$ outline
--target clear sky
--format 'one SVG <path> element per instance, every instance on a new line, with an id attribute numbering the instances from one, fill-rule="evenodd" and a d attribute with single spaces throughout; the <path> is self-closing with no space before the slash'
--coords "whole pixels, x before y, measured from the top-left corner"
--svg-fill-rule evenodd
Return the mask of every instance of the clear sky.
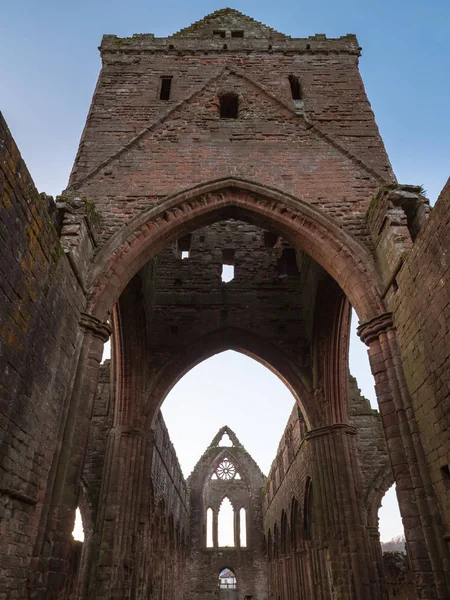
<path id="1" fill-rule="evenodd" d="M 226 5 L 218 1 L 174 0 L 170 2 L 133 0 L 119 2 L 115 0 L 16 0 L 0 2 L 0 38 L 3 46 L 0 55 L 0 106 L 39 190 L 56 195 L 66 186 L 100 67 L 97 48 L 105 32 L 122 36 L 151 32 L 158 36 L 166 36 Z M 445 0 L 317 0 L 313 2 L 248 0 L 227 4 L 284 33 L 298 38 L 325 32 L 330 38 L 355 32 L 363 49 L 360 66 L 368 95 L 399 182 L 424 185 L 433 204 L 450 173 L 450 120 L 448 114 L 450 91 L 450 2 Z M 292 398 L 270 374 L 271 384 L 259 365 L 250 367 L 247 359 L 227 353 L 196 368 L 179 383 L 165 405 L 165 414 L 184 469 L 190 469 L 218 428 L 225 423 L 234 428 L 266 473 L 292 405 Z M 364 365 L 365 349 L 356 349 L 352 369 L 367 396 L 373 398 L 370 377 Z M 206 411 L 209 406 L 213 414 L 200 427 L 195 419 Z M 247 403 L 252 417 L 247 426 L 236 418 L 245 414 Z M 193 400 L 200 402 L 197 391 L 205 389 L 205 397 L 194 410 Z M 398 534 L 398 525 L 391 524 L 387 538 Z M 245 394 L 236 404 L 236 382 Z M 225 394 L 225 382 L 233 384 Z M 169 416 L 173 402 L 175 417 Z M 393 520 L 393 507 L 387 509 Z M 273 439 L 268 443 L 269 429 Z"/>

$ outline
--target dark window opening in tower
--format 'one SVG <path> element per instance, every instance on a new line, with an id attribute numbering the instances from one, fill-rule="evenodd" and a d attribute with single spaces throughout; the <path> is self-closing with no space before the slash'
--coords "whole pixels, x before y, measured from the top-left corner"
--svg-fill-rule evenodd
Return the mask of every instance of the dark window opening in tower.
<path id="1" fill-rule="evenodd" d="M 226 37 L 226 31 L 224 30 L 214 30 L 213 33 L 213 37 L 224 38 Z"/>
<path id="2" fill-rule="evenodd" d="M 171 76 L 169 77 L 162 77 L 161 79 L 160 92 L 160 100 L 169 100 L 170 98 L 171 88 L 172 82 L 172 78 Z"/>
<path id="3" fill-rule="evenodd" d="M 301 89 L 298 77 L 297 77 L 293 75 L 289 75 L 289 80 L 291 91 L 292 99 L 295 100 L 301 100 L 302 98 Z"/>
<path id="4" fill-rule="evenodd" d="M 294 248 L 284 248 L 281 256 L 278 262 L 278 276 L 281 280 L 289 276 L 297 276 L 299 273 L 296 256 L 296 252 Z"/>
<path id="5" fill-rule="evenodd" d="M 243 38 L 244 36 L 244 31 L 242 30 L 236 30 L 231 32 L 231 37 L 234 38 Z"/>
<path id="6" fill-rule="evenodd" d="M 179 239 L 177 243 L 177 247 L 178 253 L 181 253 L 178 255 L 182 260 L 186 259 L 190 257 L 191 246 L 192 240 L 192 236 L 193 235 L 189 234 Z"/>
<path id="7" fill-rule="evenodd" d="M 221 95 L 219 99 L 220 103 L 220 118 L 225 119 L 237 119 L 238 115 L 239 102 L 237 94 L 230 93 Z"/>

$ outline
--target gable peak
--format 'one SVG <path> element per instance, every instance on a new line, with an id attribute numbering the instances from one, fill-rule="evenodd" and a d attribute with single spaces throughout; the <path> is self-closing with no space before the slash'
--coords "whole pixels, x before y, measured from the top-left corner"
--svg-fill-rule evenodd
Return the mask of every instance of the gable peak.
<path id="1" fill-rule="evenodd" d="M 241 37 L 257 39 L 285 39 L 289 37 L 259 22 L 235 9 L 229 8 L 222 8 L 211 13 L 187 27 L 182 29 L 170 37 L 181 38 L 188 38 L 207 39 L 217 37 Z"/>
<path id="2" fill-rule="evenodd" d="M 225 447 L 241 447 L 242 445 L 234 432 L 227 426 L 223 426 L 218 432 L 211 442 L 210 448 L 218 447 L 216 448 Z"/>

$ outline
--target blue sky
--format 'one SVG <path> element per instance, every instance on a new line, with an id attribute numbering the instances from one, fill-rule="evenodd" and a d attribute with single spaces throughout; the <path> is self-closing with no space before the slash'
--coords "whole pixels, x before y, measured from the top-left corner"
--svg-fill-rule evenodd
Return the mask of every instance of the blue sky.
<path id="1" fill-rule="evenodd" d="M 135 0 L 78 0 L 72 3 L 65 0 L 16 0 L 0 3 L 0 38 L 3 46 L 0 55 L 0 106 L 39 190 L 55 195 L 66 186 L 100 67 L 98 49 L 103 33 L 114 33 L 121 36 L 150 32 L 164 37 L 226 5 L 220 2 L 173 0 L 169 3 Z M 227 3 L 232 7 L 285 33 L 298 38 L 325 32 L 330 38 L 355 32 L 363 49 L 360 66 L 368 95 L 399 182 L 424 185 L 433 204 L 450 173 L 450 119 L 448 113 L 450 93 L 450 2 L 446 0 L 340 0 L 317 0 L 313 2 L 259 0 Z M 290 410 L 293 397 L 263 376 L 260 365 L 250 366 L 228 353 L 198 367 L 181 381 L 165 405 L 165 412 L 180 458 L 188 470 L 210 440 L 218 427 L 226 422 L 233 427 L 227 414 L 242 415 L 243 405 L 250 416 L 256 410 L 262 417 L 237 432 L 266 472 Z M 374 401 L 371 377 L 368 373 L 365 349 L 354 345 L 352 369 L 366 395 Z M 233 408 L 218 395 L 215 382 L 226 373 L 226 379 L 240 384 L 244 394 Z M 185 419 L 180 422 L 180 410 L 188 401 L 192 417 L 209 412 L 199 435 L 190 433 Z M 398 534 L 399 522 L 392 499 L 387 499 L 390 524 L 384 539 Z M 263 388 L 267 389 L 269 410 L 258 412 L 258 399 Z M 200 404 L 190 404 L 200 386 L 208 390 Z M 275 412 L 280 423 L 274 426 L 273 419 Z M 228 389 L 225 400 L 235 395 Z M 262 414 L 268 415 L 268 421 L 263 423 Z"/>
<path id="2" fill-rule="evenodd" d="M 0 3 L 1 74 L 0 105 L 40 190 L 55 194 L 65 188 L 100 67 L 97 48 L 104 32 L 125 36 L 145 31 L 165 36 L 224 6 L 222 2 L 173 0 L 169 3 L 135 0 L 120 3 L 116 0 L 79 0 L 75 3 L 64 0 L 17 0 Z M 278 2 L 260 1 L 228 2 L 231 6 L 289 35 L 303 37 L 317 33 L 325 33 L 331 37 L 355 32 L 363 49 L 360 65 L 367 92 L 394 168 L 400 182 L 423 184 L 433 202 L 449 176 L 450 138 L 450 120 L 448 116 L 448 99 L 450 95 L 450 2 L 446 0 L 354 0 L 302 2 L 292 0 Z"/>

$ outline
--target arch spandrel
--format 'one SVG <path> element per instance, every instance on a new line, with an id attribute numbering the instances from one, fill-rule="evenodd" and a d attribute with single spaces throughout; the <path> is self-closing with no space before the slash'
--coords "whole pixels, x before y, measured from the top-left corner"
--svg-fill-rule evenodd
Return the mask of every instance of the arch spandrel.
<path id="1" fill-rule="evenodd" d="M 171 390 L 184 375 L 197 365 L 214 355 L 227 350 L 233 350 L 244 354 L 257 361 L 274 373 L 290 390 L 298 404 L 304 416 L 308 429 L 313 428 L 320 418 L 314 398 L 312 384 L 309 374 L 301 372 L 285 353 L 272 343 L 259 336 L 247 331 L 233 327 L 227 327 L 216 330 L 210 334 L 201 337 L 165 364 L 152 382 L 151 387 L 148 391 L 145 411 L 149 420 L 153 421 L 165 399 Z"/>
<path id="2" fill-rule="evenodd" d="M 258 184 L 238 179 L 229 178 L 205 184 L 166 198 L 137 217 L 109 240 L 99 253 L 94 261 L 89 284 L 90 296 L 89 306 L 91 314 L 104 319 L 133 275 L 149 260 L 172 241 L 202 226 L 228 218 L 238 218 L 276 231 L 314 259 L 335 279 L 346 294 L 363 323 L 386 311 L 381 299 L 379 281 L 371 255 L 366 249 L 341 227 L 318 209 L 296 198 Z"/>

